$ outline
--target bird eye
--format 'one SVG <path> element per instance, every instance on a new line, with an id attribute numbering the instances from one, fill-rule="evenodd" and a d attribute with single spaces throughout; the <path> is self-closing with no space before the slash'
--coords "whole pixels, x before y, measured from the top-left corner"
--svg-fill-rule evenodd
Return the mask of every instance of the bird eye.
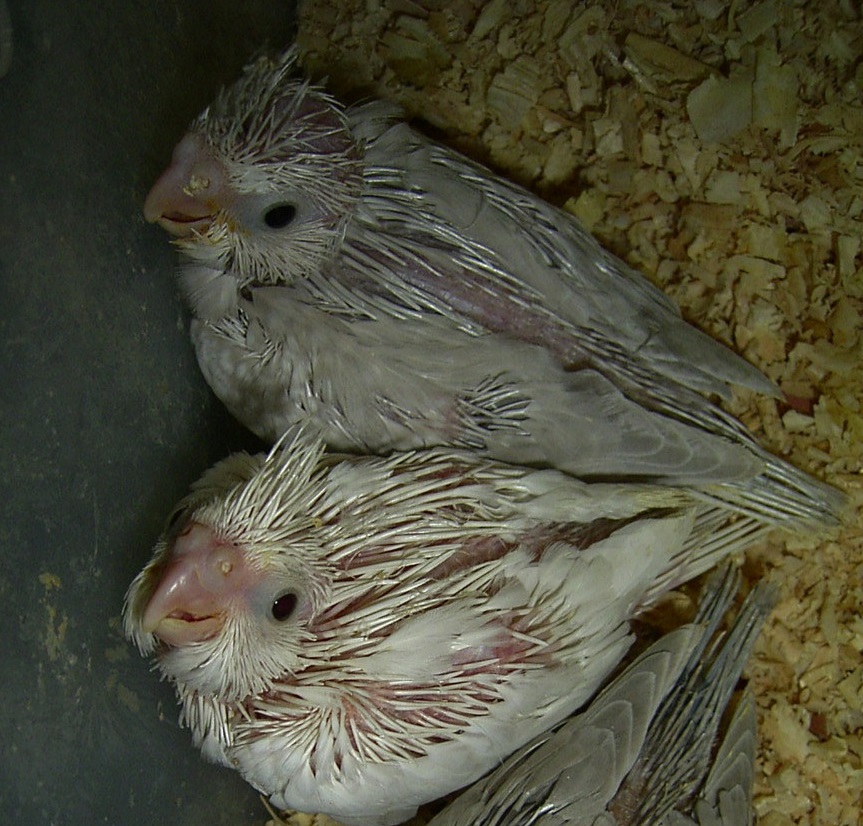
<path id="1" fill-rule="evenodd" d="M 269 228 L 276 229 L 284 228 L 292 222 L 296 214 L 296 207 L 288 203 L 282 203 L 269 208 L 264 214 L 264 222 Z"/>
<path id="2" fill-rule="evenodd" d="M 273 616 L 277 621 L 282 622 L 288 619 L 293 613 L 297 605 L 298 600 L 297 595 L 292 592 L 285 592 L 276 598 L 273 602 L 271 610 Z"/>

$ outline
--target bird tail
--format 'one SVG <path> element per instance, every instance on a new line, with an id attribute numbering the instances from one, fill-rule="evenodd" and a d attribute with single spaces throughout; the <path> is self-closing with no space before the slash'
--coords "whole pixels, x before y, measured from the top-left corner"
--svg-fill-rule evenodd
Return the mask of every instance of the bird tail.
<path id="1" fill-rule="evenodd" d="M 701 429 L 729 440 L 732 444 L 747 446 L 763 464 L 760 474 L 754 477 L 693 487 L 693 493 L 710 501 L 718 502 L 771 525 L 789 530 L 804 530 L 808 532 L 839 525 L 843 522 L 847 499 L 841 491 L 813 477 L 760 447 L 742 423 L 729 413 L 688 388 L 682 386 L 660 385 L 644 381 L 639 386 L 645 397 L 642 403 L 684 424 Z"/>
<path id="2" fill-rule="evenodd" d="M 709 486 L 693 493 L 697 495 L 703 494 L 709 500 L 721 502 L 770 525 L 789 530 L 803 530 L 810 532 L 828 527 L 836 527 L 843 522 L 847 499 L 840 490 L 815 478 L 782 460 L 764 452 L 764 470 L 755 478 L 738 482 L 728 482 Z"/>

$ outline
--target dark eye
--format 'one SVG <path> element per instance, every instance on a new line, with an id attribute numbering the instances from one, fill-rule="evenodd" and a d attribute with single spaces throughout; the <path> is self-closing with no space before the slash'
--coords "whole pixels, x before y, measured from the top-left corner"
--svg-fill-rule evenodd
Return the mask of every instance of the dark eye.
<path id="1" fill-rule="evenodd" d="M 271 611 L 273 618 L 280 622 L 287 620 L 293 613 L 297 604 L 297 596 L 292 592 L 287 592 L 277 597 L 273 602 Z"/>
<path id="2" fill-rule="evenodd" d="M 269 208 L 264 214 L 264 221 L 269 228 L 276 229 L 280 229 L 285 227 L 292 222 L 296 214 L 296 208 L 292 204 L 282 203 Z"/>

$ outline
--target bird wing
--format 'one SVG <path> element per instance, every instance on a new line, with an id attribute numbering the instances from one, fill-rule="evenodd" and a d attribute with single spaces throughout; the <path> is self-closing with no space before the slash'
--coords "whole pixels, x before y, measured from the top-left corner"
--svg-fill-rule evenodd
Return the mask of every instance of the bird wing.
<path id="1" fill-rule="evenodd" d="M 367 118 L 366 185 L 355 219 L 349 224 L 331 281 L 337 281 L 350 311 L 400 318 L 439 316 L 469 335 L 530 344 L 544 349 L 568 373 L 590 370 L 602 375 L 626 400 L 654 414 L 722 438 L 716 449 L 742 448 L 731 461 L 739 480 L 721 470 L 715 477 L 717 498 L 775 523 L 836 524 L 845 501 L 839 493 L 761 450 L 741 423 L 704 397 L 703 393 L 727 396 L 736 384 L 774 397 L 779 390 L 753 366 L 682 319 L 675 305 L 643 276 L 606 251 L 570 216 L 449 149 L 429 141 L 406 125 L 363 113 L 378 107 L 349 112 L 353 125 Z M 750 468 L 760 465 L 747 480 L 740 452 L 751 452 Z M 643 423 L 632 420 L 628 430 L 637 432 Z"/>
<path id="2" fill-rule="evenodd" d="M 404 444 L 448 444 L 488 451 L 512 464 L 558 467 L 581 477 L 674 479 L 677 483 L 707 481 L 746 481 L 760 471 L 764 461 L 745 444 L 718 438 L 695 425 L 659 415 L 629 397 L 607 377 L 592 367 L 566 372 L 545 349 L 510 339 L 471 336 L 455 330 L 438 316 L 410 326 L 385 315 L 372 324 L 335 317 L 318 307 L 316 299 L 298 300 L 300 289 L 256 288 L 253 299 L 240 301 L 245 313 L 258 322 L 244 338 L 249 358 L 239 358 L 240 369 L 248 369 L 252 353 L 267 348 L 251 336 L 255 329 L 265 329 L 277 344 L 278 356 L 267 369 L 276 370 L 282 357 L 291 364 L 281 372 L 300 388 L 313 381 L 328 388 L 329 402 L 319 390 L 318 416 L 332 424 L 327 440 L 348 448 L 343 434 L 353 433 L 357 447 L 374 451 Z M 238 404 L 259 404 L 261 392 L 240 392 Z M 351 419 L 339 427 L 341 411 L 350 411 Z M 309 352 L 315 353 L 314 364 L 307 364 Z M 225 362 L 219 353 L 214 358 L 219 366 Z M 283 388 L 284 382 L 275 381 L 270 384 Z"/>
<path id="3" fill-rule="evenodd" d="M 377 231 L 386 235 L 389 248 L 398 239 L 406 240 L 404 254 L 429 258 L 433 266 L 408 270 L 408 292 L 420 295 L 437 310 L 497 332 L 545 344 L 565 362 L 586 359 L 612 363 L 625 374 L 627 363 L 617 364 L 622 354 L 648 362 L 653 370 L 680 384 L 702 392 L 728 394 L 730 385 L 743 385 L 774 396 L 777 388 L 751 365 L 682 319 L 676 305 L 639 273 L 608 252 L 570 216 L 512 183 L 496 177 L 456 152 L 426 139 L 404 124 L 391 125 L 366 146 L 367 184 L 363 202 L 374 213 L 358 242 L 367 242 Z M 367 110 L 359 109 L 352 118 L 361 120 Z"/>

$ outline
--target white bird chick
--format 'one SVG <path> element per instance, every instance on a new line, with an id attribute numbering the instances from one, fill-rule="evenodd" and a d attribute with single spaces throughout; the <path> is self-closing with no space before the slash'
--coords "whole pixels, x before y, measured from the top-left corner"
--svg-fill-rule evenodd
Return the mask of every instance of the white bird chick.
<path id="1" fill-rule="evenodd" d="M 402 453 L 388 458 L 326 455 L 321 440 L 301 430 L 292 432 L 267 455 L 234 454 L 207 472 L 180 506 L 149 563 L 130 586 L 124 612 L 126 633 L 176 687 L 185 721 L 206 758 L 234 767 L 277 806 L 327 814 L 347 824 L 392 824 L 408 818 L 418 806 L 476 780 L 513 751 L 584 704 L 624 654 L 631 641 L 628 621 L 659 595 L 747 545 L 765 529 L 755 518 L 728 519 L 726 510 L 667 486 L 587 484 L 554 470 L 533 470 L 493 463 L 473 453 L 442 449 Z"/>
<path id="2" fill-rule="evenodd" d="M 761 449 L 743 426 L 702 394 L 727 396 L 733 384 L 778 396 L 775 385 L 737 355 L 682 320 L 675 305 L 643 277 L 604 249 L 569 215 L 408 127 L 394 108 L 380 102 L 344 108 L 318 87 L 295 77 L 295 52 L 289 49 L 279 60 L 258 59 L 195 120 L 145 203 L 145 215 L 174 235 L 181 254 L 180 285 L 193 313 L 192 335 L 201 368 L 209 384 L 236 417 L 265 440 L 274 441 L 292 424 L 310 420 L 333 449 L 378 454 L 443 445 L 469 449 L 508 463 L 555 468 L 584 479 L 648 482 L 687 487 L 765 520 L 795 528 L 835 521 L 842 499 L 837 492 Z"/>

